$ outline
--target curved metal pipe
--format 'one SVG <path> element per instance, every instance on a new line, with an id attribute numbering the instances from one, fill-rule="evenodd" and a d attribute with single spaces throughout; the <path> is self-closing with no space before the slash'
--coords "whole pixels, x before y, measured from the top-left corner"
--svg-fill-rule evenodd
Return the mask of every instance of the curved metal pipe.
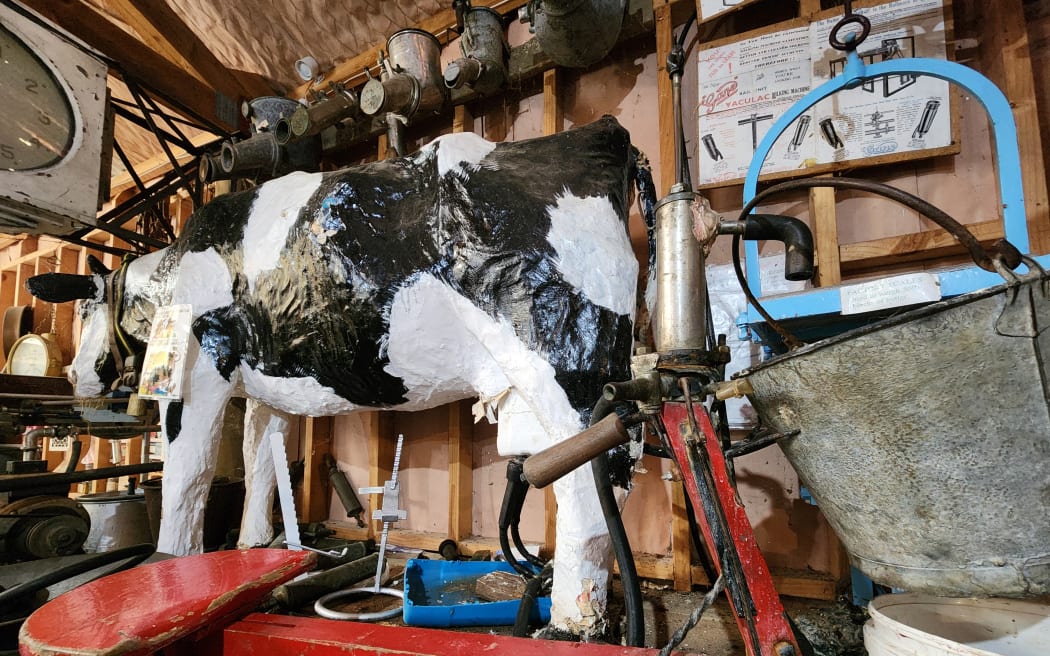
<path id="1" fill-rule="evenodd" d="M 799 219 L 789 216 L 762 214 L 751 214 L 746 219 L 742 235 L 745 240 L 772 240 L 784 242 L 785 248 L 785 279 L 795 281 L 809 280 L 814 275 L 814 244 L 812 232 L 806 224 Z"/>

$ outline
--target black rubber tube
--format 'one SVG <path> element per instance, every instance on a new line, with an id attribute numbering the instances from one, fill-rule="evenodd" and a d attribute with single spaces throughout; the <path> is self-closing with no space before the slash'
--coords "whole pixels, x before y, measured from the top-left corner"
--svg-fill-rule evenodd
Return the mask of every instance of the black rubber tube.
<path id="1" fill-rule="evenodd" d="M 531 565 L 541 568 L 545 565 L 545 561 L 529 552 L 520 536 L 518 521 L 510 525 L 510 535 L 514 545 Z"/>
<path id="2" fill-rule="evenodd" d="M 747 216 L 743 236 L 744 240 L 773 240 L 783 242 L 785 246 L 785 279 L 793 281 L 803 281 L 812 278 L 814 274 L 814 242 L 812 232 L 806 224 L 797 218 L 788 216 L 764 214 L 752 214 Z"/>
<path id="3" fill-rule="evenodd" d="M 1004 239 L 997 241 L 990 250 L 983 247 L 968 229 L 942 210 L 917 196 L 883 183 L 851 178 L 810 178 L 784 182 L 772 186 L 755 195 L 741 210 L 739 220 L 744 222 L 755 207 L 772 196 L 788 191 L 824 187 L 865 191 L 891 199 L 927 217 L 947 231 L 964 246 L 977 266 L 988 271 L 996 271 L 993 261 L 997 258 L 1010 269 L 1016 268 L 1021 262 L 1021 254 L 1011 243 Z M 743 272 L 739 254 L 740 234 L 735 234 L 731 249 L 735 273 L 739 283 L 749 303 L 758 311 L 769 326 L 778 333 L 789 349 L 797 348 L 804 343 L 790 333 L 771 317 L 751 291 Z"/>
<path id="4" fill-rule="evenodd" d="M 121 571 L 140 563 L 155 552 L 155 546 L 151 544 L 140 544 L 121 549 L 100 553 L 93 557 L 82 560 L 46 573 L 35 579 L 19 584 L 0 593 L 0 615 L 6 612 L 6 605 L 23 598 L 53 584 L 121 560 L 132 559 L 117 567 L 101 574 L 97 578 Z"/>
<path id="5" fill-rule="evenodd" d="M 596 490 L 610 537 L 619 571 L 623 589 L 626 620 L 625 640 L 626 646 L 644 647 L 644 620 L 640 587 L 636 568 L 629 542 L 614 494 L 609 471 L 609 462 L 607 454 L 603 453 L 591 461 L 593 476 L 595 480 Z M 590 422 L 593 425 L 615 410 L 615 403 L 606 400 L 603 395 L 594 406 Z"/>
<path id="6" fill-rule="evenodd" d="M 603 453 L 591 461 L 597 492 L 619 569 L 624 595 L 626 622 L 625 641 L 627 646 L 644 647 L 644 620 L 641 595 L 635 563 L 610 480 L 608 455 Z"/>
<path id="7" fill-rule="evenodd" d="M 550 583 L 552 574 L 552 565 L 548 564 L 538 575 L 528 581 L 517 611 L 512 636 L 517 637 L 527 637 L 530 623 L 531 612 L 537 601 L 542 594 L 544 586 Z"/>

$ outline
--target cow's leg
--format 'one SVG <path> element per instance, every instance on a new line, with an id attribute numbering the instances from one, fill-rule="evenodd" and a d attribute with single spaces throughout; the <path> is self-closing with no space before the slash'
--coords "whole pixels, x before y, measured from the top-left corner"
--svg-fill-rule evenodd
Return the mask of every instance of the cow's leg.
<path id="1" fill-rule="evenodd" d="M 184 401 L 161 401 L 160 406 L 163 432 L 167 445 L 163 479 L 162 514 L 157 550 L 178 556 L 203 551 L 203 528 L 204 508 L 214 473 L 224 409 L 231 396 L 233 386 L 221 376 L 209 358 L 193 358 L 183 381 Z M 191 339 L 191 351 L 196 346 Z"/>
<path id="2" fill-rule="evenodd" d="M 273 459 L 267 435 L 271 432 L 287 433 L 289 423 L 287 415 L 255 400 L 248 399 L 246 407 L 244 445 L 244 456 L 246 476 L 246 496 L 238 546 L 244 548 L 270 543 L 273 538 L 272 511 L 276 479 Z"/>

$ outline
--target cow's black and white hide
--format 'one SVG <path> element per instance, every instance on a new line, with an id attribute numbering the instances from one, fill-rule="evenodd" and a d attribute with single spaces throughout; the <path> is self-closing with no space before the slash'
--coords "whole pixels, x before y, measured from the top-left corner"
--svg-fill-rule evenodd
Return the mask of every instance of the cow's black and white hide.
<path id="1" fill-rule="evenodd" d="M 318 417 L 374 408 L 416 410 L 476 395 L 498 407 L 498 448 L 503 455 L 530 454 L 581 431 L 605 381 L 628 379 L 638 268 L 626 227 L 635 160 L 628 133 L 610 116 L 594 124 L 541 139 L 495 144 L 469 133 L 442 136 L 411 156 L 324 174 L 294 173 L 246 192 L 222 196 L 198 210 L 174 245 L 133 261 L 127 271 L 120 326 L 134 339 L 145 342 L 156 306 L 192 304 L 193 330 L 182 401 L 160 404 L 168 443 L 160 550 L 180 554 L 200 550 L 203 501 L 215 461 L 218 421 L 230 395 L 239 394 L 285 412 Z M 586 634 L 600 626 L 604 612 L 611 550 L 589 467 L 583 467 L 554 484 L 558 505 L 553 604 L 554 626 Z M 78 395 L 97 395 L 110 384 L 108 323 L 102 275 L 96 275 L 83 308 L 84 331 L 74 367 Z M 276 415 L 265 430 L 280 431 L 283 419 Z M 261 513 L 266 502 L 249 499 L 249 508 Z M 246 522 L 246 540 L 262 536 Z M 45 281 L 36 279 L 32 289 L 45 295 Z"/>

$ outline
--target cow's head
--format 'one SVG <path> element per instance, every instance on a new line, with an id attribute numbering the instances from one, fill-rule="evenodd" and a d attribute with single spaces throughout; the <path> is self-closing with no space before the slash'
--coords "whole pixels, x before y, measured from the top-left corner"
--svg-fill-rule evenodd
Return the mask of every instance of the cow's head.
<path id="1" fill-rule="evenodd" d="M 92 275 L 50 273 L 34 276 L 27 281 L 27 288 L 33 296 L 52 303 L 77 301 L 82 327 L 79 347 L 69 372 L 69 379 L 78 397 L 94 397 L 108 391 L 118 380 L 120 375 L 110 342 L 111 325 L 107 291 L 107 280 L 112 273 L 96 257 L 88 256 L 88 262 Z"/>

